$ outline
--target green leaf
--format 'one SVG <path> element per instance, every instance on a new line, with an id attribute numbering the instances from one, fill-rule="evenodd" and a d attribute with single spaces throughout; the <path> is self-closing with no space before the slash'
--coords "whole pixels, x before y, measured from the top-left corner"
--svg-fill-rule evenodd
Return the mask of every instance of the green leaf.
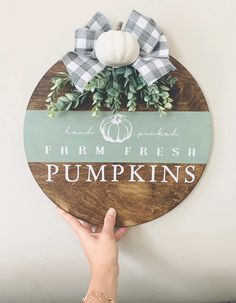
<path id="1" fill-rule="evenodd" d="M 119 83 L 117 81 L 113 81 L 113 88 L 117 91 L 119 91 Z"/>
<path id="2" fill-rule="evenodd" d="M 114 70 L 117 75 L 121 75 L 125 73 L 126 69 L 125 67 L 118 67 L 120 68 L 115 68 Z"/>
<path id="3" fill-rule="evenodd" d="M 80 100 L 76 100 L 74 103 L 73 107 L 74 109 L 78 107 L 80 102 Z"/>
<path id="4" fill-rule="evenodd" d="M 72 104 L 72 102 L 69 102 L 69 103 L 65 108 L 66 111 L 70 111 L 69 110 Z"/>
<path id="5" fill-rule="evenodd" d="M 165 109 L 171 110 L 172 108 L 172 104 L 170 103 L 166 103 L 164 107 L 165 107 Z"/>
<path id="6" fill-rule="evenodd" d="M 125 82 L 124 87 L 126 88 L 129 82 L 129 81 L 128 77 Z"/>
<path id="7" fill-rule="evenodd" d="M 103 72 L 105 76 L 105 77 L 109 78 L 111 75 L 111 70 L 108 69 L 110 68 L 106 68 Z"/>
<path id="8" fill-rule="evenodd" d="M 52 91 L 56 89 L 58 87 L 55 85 L 51 87 L 50 90 Z"/>
<path id="9" fill-rule="evenodd" d="M 116 96 L 117 92 L 114 88 L 110 88 L 108 91 L 108 94 L 112 96 Z"/>
<path id="10" fill-rule="evenodd" d="M 132 106 L 130 106 L 128 110 L 129 111 L 133 112 L 134 111 L 136 110 L 136 107 Z"/>
<path id="11" fill-rule="evenodd" d="M 125 74 L 124 72 L 124 77 L 127 78 L 131 75 L 133 74 L 133 70 L 129 67 L 126 67 Z"/>
<path id="12" fill-rule="evenodd" d="M 145 84 L 142 83 L 138 85 L 136 89 L 137 89 L 137 91 L 141 90 L 144 86 L 145 88 Z"/>
<path id="13" fill-rule="evenodd" d="M 101 78 L 98 82 L 98 86 L 96 86 L 100 89 L 104 89 L 106 86 L 106 81 L 102 79 Z"/>
<path id="14" fill-rule="evenodd" d="M 163 99 L 167 99 L 169 97 L 169 93 L 165 91 L 164 91 L 161 96 L 162 96 Z"/>
<path id="15" fill-rule="evenodd" d="M 152 98 L 148 95 L 145 95 L 144 100 L 146 102 L 150 101 L 151 99 Z"/>
<path id="16" fill-rule="evenodd" d="M 134 86 L 136 86 L 136 81 L 132 75 L 130 78 L 131 85 L 132 84 Z"/>
<path id="17" fill-rule="evenodd" d="M 84 95 L 81 99 L 81 104 L 82 104 L 86 101 L 87 97 L 87 95 Z"/>
<path id="18" fill-rule="evenodd" d="M 102 93 L 101 92 L 97 92 L 93 95 L 93 99 L 96 100 L 103 100 L 103 98 L 104 98 Z"/>
<path id="19" fill-rule="evenodd" d="M 96 86 L 94 85 L 93 87 L 92 85 L 90 91 L 93 92 L 96 90 Z"/>
<path id="20" fill-rule="evenodd" d="M 91 86 L 93 86 L 89 83 L 87 83 L 84 88 L 85 91 L 90 91 L 91 90 Z"/>
<path id="21" fill-rule="evenodd" d="M 53 77 L 52 80 L 53 83 L 55 84 L 57 80 L 62 79 L 59 77 Z"/>
<path id="22" fill-rule="evenodd" d="M 134 93 L 129 92 L 127 97 L 129 101 L 131 99 L 132 99 L 134 95 L 132 94 Z"/>
<path id="23" fill-rule="evenodd" d="M 53 91 L 49 93 L 48 96 L 49 97 L 51 97 L 54 93 L 54 91 Z"/>
<path id="24" fill-rule="evenodd" d="M 170 89 L 170 88 L 163 84 L 161 84 L 160 87 L 161 88 L 166 91 L 169 91 Z"/>
<path id="25" fill-rule="evenodd" d="M 97 106 L 94 106 L 92 109 L 92 117 L 97 117 L 100 110 L 99 109 Z"/>
<path id="26" fill-rule="evenodd" d="M 88 91 L 95 92 L 93 91 L 97 88 L 96 87 L 94 82 L 90 82 L 83 88 L 87 91 Z"/>
<path id="27" fill-rule="evenodd" d="M 60 78 L 56 80 L 55 83 L 56 87 L 59 89 L 61 89 L 63 85 L 63 79 Z"/>
<path id="28" fill-rule="evenodd" d="M 71 93 L 68 93 L 64 95 L 71 101 L 74 101 L 75 100 L 75 96 Z"/>
<path id="29" fill-rule="evenodd" d="M 67 76 L 69 75 L 65 72 L 58 72 L 58 74 Z"/>
<path id="30" fill-rule="evenodd" d="M 132 99 L 128 101 L 127 106 L 128 107 L 129 107 L 133 104 L 133 100 Z"/>
<path id="31" fill-rule="evenodd" d="M 129 88 L 130 92 L 135 93 L 136 93 L 136 91 L 133 85 L 129 85 Z"/>
<path id="32" fill-rule="evenodd" d="M 67 103 L 67 102 L 71 101 L 65 96 L 61 96 L 60 98 L 59 96 L 59 100 Z"/>
<path id="33" fill-rule="evenodd" d="M 59 101 L 58 101 L 56 105 L 56 106 L 59 111 L 63 111 L 65 108 L 65 104 L 63 102 Z"/>
<path id="34" fill-rule="evenodd" d="M 49 112 L 48 114 L 49 118 L 54 118 L 55 114 L 54 112 Z"/>
<path id="35" fill-rule="evenodd" d="M 148 86 L 138 71 L 131 66 L 115 68 L 107 67 L 97 75 L 86 85 L 83 93 L 79 92 L 75 87 L 70 76 L 67 72 L 59 72 L 57 76 L 52 78 L 53 86 L 52 86 L 45 102 L 47 106 L 48 115 L 52 117 L 59 111 L 65 111 L 71 108 L 78 108 L 82 103 L 93 100 L 93 105 L 92 109 L 93 115 L 97 115 L 99 112 L 101 107 L 103 106 L 110 109 L 115 113 L 119 111 L 121 106 L 121 99 L 126 100 L 126 105 L 129 111 L 135 111 L 137 106 L 138 101 L 146 103 L 147 108 L 152 107 L 159 111 L 161 115 L 165 114 L 166 110 L 170 110 L 172 106 L 173 101 L 170 97 L 169 92 L 173 85 L 176 83 L 177 79 L 169 75 L 163 77 L 150 86 Z"/>

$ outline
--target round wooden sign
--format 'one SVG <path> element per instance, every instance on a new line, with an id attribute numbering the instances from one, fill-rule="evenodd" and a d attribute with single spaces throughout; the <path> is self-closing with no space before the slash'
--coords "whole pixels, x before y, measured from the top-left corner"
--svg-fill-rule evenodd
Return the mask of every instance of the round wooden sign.
<path id="1" fill-rule="evenodd" d="M 55 119 L 49 119 L 46 110 L 45 101 L 50 90 L 52 77 L 56 76 L 58 72 L 66 71 L 64 64 L 60 61 L 50 68 L 40 81 L 33 93 L 26 111 L 24 130 L 25 149 L 30 169 L 36 181 L 47 196 L 58 206 L 80 219 L 95 224 L 102 224 L 106 211 L 113 206 L 117 211 L 117 219 L 116 226 L 132 226 L 153 220 L 167 213 L 179 204 L 188 196 L 199 180 L 206 166 L 211 144 L 211 123 L 209 111 L 206 101 L 200 88 L 189 72 L 175 59 L 171 58 L 172 63 L 176 66 L 177 70 L 171 73 L 179 79 L 171 93 L 174 103 L 173 110 L 161 118 L 158 112 L 146 109 L 144 102 L 140 102 L 136 112 L 127 112 L 125 106 L 117 116 L 108 111 L 102 111 L 98 117 L 91 117 L 91 104 L 85 104 L 78 110 L 60 113 Z"/>

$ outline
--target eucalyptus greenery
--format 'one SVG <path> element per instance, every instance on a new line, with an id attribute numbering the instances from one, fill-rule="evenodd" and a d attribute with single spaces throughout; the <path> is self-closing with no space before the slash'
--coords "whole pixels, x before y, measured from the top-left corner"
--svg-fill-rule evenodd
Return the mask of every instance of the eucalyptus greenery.
<path id="1" fill-rule="evenodd" d="M 92 108 L 92 115 L 97 116 L 102 109 L 110 109 L 113 113 L 117 113 L 121 108 L 122 100 L 125 100 L 128 111 L 135 111 L 139 102 L 145 102 L 147 108 L 153 107 L 160 112 L 160 115 L 165 114 L 167 110 L 171 110 L 173 101 L 170 96 L 169 92 L 176 82 L 177 78 L 167 75 L 158 80 L 158 81 L 150 86 L 148 86 L 137 70 L 130 66 L 114 68 L 107 67 L 90 81 L 86 86 L 83 93 L 79 92 L 74 86 L 68 73 L 60 72 L 57 77 L 53 77 L 52 80 L 53 85 L 46 101 L 47 105 L 48 115 L 53 118 L 57 112 L 66 111 L 77 108 L 85 102 L 91 102 Z M 64 94 L 63 91 L 70 91 Z"/>

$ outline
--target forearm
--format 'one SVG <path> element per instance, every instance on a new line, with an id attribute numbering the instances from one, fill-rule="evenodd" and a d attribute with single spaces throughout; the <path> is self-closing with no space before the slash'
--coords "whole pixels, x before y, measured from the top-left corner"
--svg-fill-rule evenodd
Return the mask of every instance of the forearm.
<path id="1" fill-rule="evenodd" d="M 113 268 L 110 270 L 106 270 L 97 272 L 93 274 L 92 275 L 89 286 L 88 291 L 94 291 L 103 293 L 106 296 L 113 299 L 115 301 L 116 301 L 117 295 L 118 281 L 119 269 L 117 268 Z M 91 298 L 87 299 L 87 302 L 92 303 L 105 303 L 109 302 L 105 299 L 95 298 Z"/>

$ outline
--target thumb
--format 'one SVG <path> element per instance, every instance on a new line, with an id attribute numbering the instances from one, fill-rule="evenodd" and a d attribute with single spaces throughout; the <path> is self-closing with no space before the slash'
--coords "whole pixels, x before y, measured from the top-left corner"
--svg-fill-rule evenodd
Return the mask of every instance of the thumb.
<path id="1" fill-rule="evenodd" d="M 105 217 L 104 219 L 104 223 L 102 231 L 102 233 L 110 235 L 110 236 L 114 236 L 114 228 L 116 220 L 116 210 L 114 208 L 110 208 L 107 212 Z"/>

